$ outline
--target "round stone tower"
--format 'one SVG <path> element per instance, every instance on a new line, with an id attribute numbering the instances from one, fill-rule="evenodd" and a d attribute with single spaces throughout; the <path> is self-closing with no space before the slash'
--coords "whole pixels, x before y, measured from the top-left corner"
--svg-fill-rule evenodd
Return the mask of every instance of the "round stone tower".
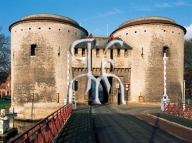
<path id="1" fill-rule="evenodd" d="M 34 15 L 26 16 L 19 21 L 14 23 L 10 26 L 11 38 L 11 58 L 12 64 L 11 68 L 12 84 L 12 106 L 17 114 L 17 118 L 22 119 L 30 119 L 34 120 L 42 118 L 46 116 L 56 110 L 64 104 L 64 101 L 67 97 L 67 83 L 70 79 L 70 57 L 68 53 L 70 45 L 76 40 L 86 37 L 88 33 L 85 29 L 79 26 L 77 22 L 69 18 L 61 16 L 49 14 L 36 14 Z"/>
<path id="2" fill-rule="evenodd" d="M 159 102 L 163 96 L 164 88 L 164 67 L 163 56 L 165 52 L 167 57 L 166 59 L 167 65 L 166 63 L 167 69 L 166 74 L 167 78 L 166 83 L 167 94 L 171 101 L 172 102 L 176 101 L 182 97 L 183 89 L 183 79 L 184 57 L 184 35 L 186 32 L 185 28 L 177 24 L 172 20 L 168 18 L 160 17 L 145 17 L 128 21 L 122 24 L 112 33 L 115 37 L 119 37 L 132 47 L 131 61 L 132 65 L 131 65 L 130 98 L 131 101 L 138 101 L 139 96 L 143 96 L 146 102 Z"/>

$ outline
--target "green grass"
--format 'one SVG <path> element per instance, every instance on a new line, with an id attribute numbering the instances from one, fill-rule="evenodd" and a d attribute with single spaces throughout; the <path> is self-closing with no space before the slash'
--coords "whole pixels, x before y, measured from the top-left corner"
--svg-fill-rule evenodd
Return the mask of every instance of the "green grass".
<path id="1" fill-rule="evenodd" d="M 181 117 L 176 116 L 167 114 L 165 113 L 150 113 L 153 115 L 167 120 L 180 124 L 184 126 L 192 128 L 192 120 Z"/>
<path id="2" fill-rule="evenodd" d="M 7 106 L 11 106 L 11 100 L 0 100 L 0 109 L 5 108 Z"/>
<path id="3" fill-rule="evenodd" d="M 192 98 L 190 98 L 186 98 L 185 101 L 186 104 L 188 104 L 188 99 L 189 99 L 190 103 L 189 101 L 189 104 L 192 104 Z"/>

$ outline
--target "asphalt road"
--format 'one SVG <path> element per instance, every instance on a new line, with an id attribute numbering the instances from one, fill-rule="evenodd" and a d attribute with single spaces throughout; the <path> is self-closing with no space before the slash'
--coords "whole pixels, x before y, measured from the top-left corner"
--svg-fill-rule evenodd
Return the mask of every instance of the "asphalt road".
<path id="1" fill-rule="evenodd" d="M 92 106 L 92 113 L 94 121 L 94 130 L 96 138 L 96 142 L 101 143 L 136 143 L 134 142 L 141 143 L 161 143 L 165 142 L 172 143 L 181 143 L 186 142 L 186 141 L 177 137 L 172 135 L 156 126 L 144 121 L 130 114 L 127 114 L 127 111 L 120 110 L 112 106 L 108 105 L 94 105 L 96 106 Z M 157 118 L 156 123 L 157 125 L 159 121 Z"/>

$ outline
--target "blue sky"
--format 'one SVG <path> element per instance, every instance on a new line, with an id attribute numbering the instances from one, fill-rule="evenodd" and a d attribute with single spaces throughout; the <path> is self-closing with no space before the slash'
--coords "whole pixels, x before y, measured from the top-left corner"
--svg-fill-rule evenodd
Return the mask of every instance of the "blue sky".
<path id="1" fill-rule="evenodd" d="M 90 33 L 94 35 L 107 35 L 107 23 L 108 25 L 108 34 L 114 31 L 119 25 L 128 20 L 148 16 L 160 16 L 167 17 L 173 19 L 176 23 L 185 27 L 188 31 L 184 38 L 192 38 L 192 0 L 131 0 L 0 0 L 0 25 L 3 29 L 2 32 L 7 36 L 11 36 L 8 29 L 11 24 L 19 20 L 23 17 L 28 15 L 42 13 L 55 14 L 65 16 L 71 18 L 77 22 Z"/>

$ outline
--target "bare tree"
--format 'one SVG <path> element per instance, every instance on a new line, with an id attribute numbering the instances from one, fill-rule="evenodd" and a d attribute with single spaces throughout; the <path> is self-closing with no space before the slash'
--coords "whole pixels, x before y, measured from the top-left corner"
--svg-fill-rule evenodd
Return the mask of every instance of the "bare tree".
<path id="1" fill-rule="evenodd" d="M 186 80 L 190 80 L 191 82 L 192 78 L 192 38 L 190 39 L 185 40 L 184 45 L 184 62 L 185 74 L 186 72 L 185 78 Z"/>
<path id="2" fill-rule="evenodd" d="M 11 62 L 10 53 L 11 53 L 10 46 L 10 37 L 6 37 L 5 35 L 1 33 L 2 28 L 0 26 L 0 70 L 1 72 L 5 72 L 10 73 L 11 66 Z"/>

